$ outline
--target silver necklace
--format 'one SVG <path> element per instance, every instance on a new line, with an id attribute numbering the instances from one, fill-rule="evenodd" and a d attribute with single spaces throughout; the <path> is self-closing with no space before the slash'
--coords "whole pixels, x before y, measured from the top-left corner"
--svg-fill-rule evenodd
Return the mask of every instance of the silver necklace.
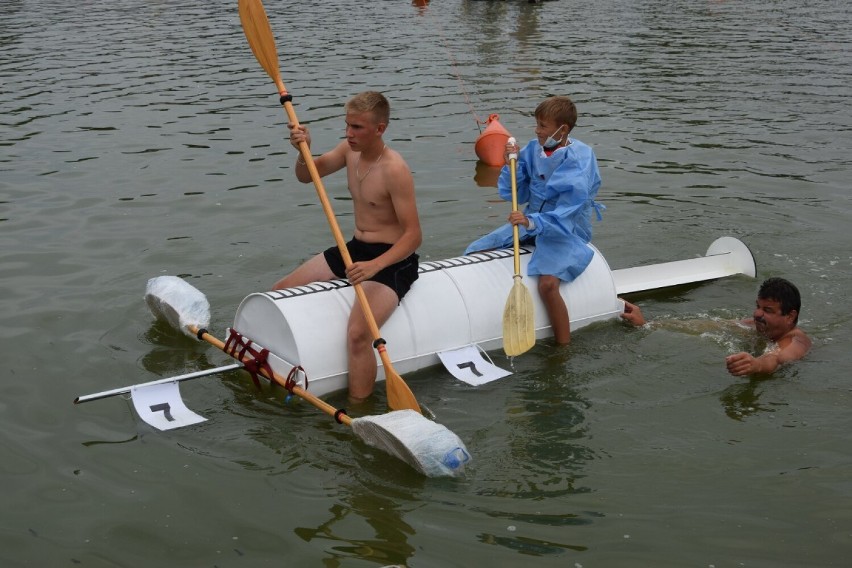
<path id="1" fill-rule="evenodd" d="M 372 163 L 365 173 L 362 175 L 359 174 L 360 166 L 361 155 L 359 152 L 358 160 L 356 164 L 356 177 L 360 184 L 372 170 L 381 160 L 384 154 L 385 148 L 386 150 L 386 145 L 384 145 L 379 157 L 376 161 Z"/>

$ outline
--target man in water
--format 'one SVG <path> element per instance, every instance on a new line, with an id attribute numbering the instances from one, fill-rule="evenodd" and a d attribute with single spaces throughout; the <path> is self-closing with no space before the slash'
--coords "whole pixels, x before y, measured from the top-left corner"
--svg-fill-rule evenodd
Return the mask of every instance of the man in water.
<path id="1" fill-rule="evenodd" d="M 382 327 L 418 277 L 418 256 L 415 252 L 423 240 L 416 203 L 413 178 L 407 163 L 399 153 L 386 146 L 383 137 L 390 119 L 390 106 L 383 94 L 368 90 L 355 96 L 345 104 L 346 137 L 338 145 L 313 160 L 320 177 L 345 169 L 348 188 L 353 201 L 355 227 L 354 238 L 346 244 L 352 263 L 347 267 L 339 249 L 335 246 L 317 254 L 276 283 L 272 288 L 279 289 L 303 285 L 313 282 L 346 277 L 352 285 L 361 284 L 377 326 Z M 373 338 L 360 302 L 356 302 L 350 314 L 347 327 L 348 373 L 349 398 L 356 402 L 368 398 L 373 391 L 378 368 L 372 344 Z M 304 143 L 311 145 L 310 133 L 305 126 L 290 123 L 290 143 L 297 149 Z M 299 182 L 308 183 L 312 178 L 304 158 L 297 153 L 295 172 Z"/>
<path id="2" fill-rule="evenodd" d="M 803 358 L 810 350 L 812 342 L 805 332 L 798 327 L 798 317 L 801 305 L 800 293 L 794 285 L 783 278 L 773 277 L 764 281 L 759 288 L 753 317 L 742 321 L 743 325 L 749 326 L 774 344 L 771 348 L 757 358 L 746 352 L 737 353 L 726 357 L 726 365 L 730 374 L 737 376 L 760 374 L 771 374 L 782 365 Z M 639 307 L 625 301 L 625 308 L 620 317 L 635 326 L 643 326 L 646 322 Z"/>

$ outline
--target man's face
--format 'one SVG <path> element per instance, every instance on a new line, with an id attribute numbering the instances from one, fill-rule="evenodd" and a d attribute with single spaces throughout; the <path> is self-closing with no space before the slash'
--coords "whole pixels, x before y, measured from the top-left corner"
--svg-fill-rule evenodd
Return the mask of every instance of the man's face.
<path id="1" fill-rule="evenodd" d="M 361 151 L 364 146 L 368 144 L 381 134 L 379 127 L 370 113 L 359 113 L 347 112 L 346 117 L 346 138 L 350 148 L 354 151 Z"/>
<path id="2" fill-rule="evenodd" d="M 796 311 L 792 310 L 786 315 L 782 315 L 781 303 L 775 300 L 762 298 L 758 298 L 756 302 L 756 307 L 753 314 L 756 329 L 760 334 L 773 341 L 777 341 L 786 333 L 795 327 L 794 323 L 796 316 Z"/>

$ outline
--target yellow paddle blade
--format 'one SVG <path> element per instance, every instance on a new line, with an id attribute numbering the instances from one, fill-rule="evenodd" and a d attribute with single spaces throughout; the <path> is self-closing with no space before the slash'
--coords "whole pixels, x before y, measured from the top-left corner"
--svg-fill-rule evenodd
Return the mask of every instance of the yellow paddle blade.
<path id="1" fill-rule="evenodd" d="M 412 410 L 418 413 L 422 413 L 420 406 L 413 393 L 400 375 L 398 375 L 394 369 L 385 366 L 386 382 L 386 390 L 389 408 L 394 411 L 399 410 Z"/>
<path id="2" fill-rule="evenodd" d="M 277 84 L 280 80 L 279 63 L 274 38 L 264 7 L 260 0 L 239 0 L 238 6 L 242 27 L 252 51 L 258 61 L 267 73 Z"/>
<path id="3" fill-rule="evenodd" d="M 503 345 L 505 353 L 509 356 L 517 356 L 531 349 L 535 343 L 534 311 L 532 297 L 525 285 L 520 280 L 520 276 L 514 277 L 514 283 L 506 302 L 503 318 Z"/>

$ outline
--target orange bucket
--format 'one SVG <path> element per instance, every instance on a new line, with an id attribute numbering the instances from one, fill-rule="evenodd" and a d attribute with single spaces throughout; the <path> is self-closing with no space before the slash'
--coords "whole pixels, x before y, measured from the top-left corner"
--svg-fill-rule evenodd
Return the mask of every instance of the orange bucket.
<path id="1" fill-rule="evenodd" d="M 510 136 L 509 132 L 503 126 L 499 121 L 499 115 L 495 114 L 491 114 L 486 122 L 487 126 L 485 130 L 480 134 L 475 143 L 475 151 L 479 159 L 486 164 L 490 166 L 501 166 L 505 164 L 504 153 L 505 155 L 505 146 Z"/>

